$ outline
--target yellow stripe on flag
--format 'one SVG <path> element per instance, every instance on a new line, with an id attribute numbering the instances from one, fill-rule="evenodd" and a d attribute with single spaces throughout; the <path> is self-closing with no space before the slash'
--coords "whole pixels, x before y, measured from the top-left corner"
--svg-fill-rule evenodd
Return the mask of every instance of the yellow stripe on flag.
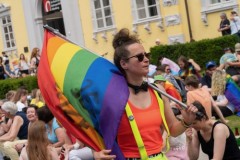
<path id="1" fill-rule="evenodd" d="M 78 51 L 82 49 L 78 46 L 68 43 L 64 43 L 64 44 L 60 46 L 58 50 L 57 50 L 55 55 L 53 58 L 50 68 L 56 82 L 61 90 L 63 90 L 63 86 L 65 77 L 65 74 L 69 64 L 73 57 L 77 52 Z"/>

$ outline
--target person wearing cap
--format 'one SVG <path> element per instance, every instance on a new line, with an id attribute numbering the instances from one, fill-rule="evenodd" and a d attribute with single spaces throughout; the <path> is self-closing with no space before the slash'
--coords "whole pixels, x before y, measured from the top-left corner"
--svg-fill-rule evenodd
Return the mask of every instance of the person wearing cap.
<path id="1" fill-rule="evenodd" d="M 205 72 L 206 74 L 202 77 L 201 82 L 202 86 L 208 86 L 206 87 L 211 88 L 212 79 L 212 75 L 215 70 L 216 70 L 217 66 L 215 62 L 216 61 L 210 61 L 206 63 L 206 72 Z"/>
<path id="2" fill-rule="evenodd" d="M 232 70 L 232 67 L 228 67 L 232 65 L 231 61 L 232 62 L 237 62 L 238 60 L 236 56 L 235 55 L 234 53 L 233 55 L 233 49 L 229 47 L 226 48 L 224 48 L 224 53 L 221 57 L 219 62 L 220 64 L 218 68 L 219 70 L 226 69 L 226 72 L 232 76 L 232 75 L 236 75 L 235 74 Z"/>
<path id="3" fill-rule="evenodd" d="M 167 93 L 178 100 L 181 101 L 182 99 L 180 94 L 174 86 L 174 85 L 169 82 L 161 75 L 158 75 L 154 76 L 154 83 L 158 84 L 163 86 Z"/>

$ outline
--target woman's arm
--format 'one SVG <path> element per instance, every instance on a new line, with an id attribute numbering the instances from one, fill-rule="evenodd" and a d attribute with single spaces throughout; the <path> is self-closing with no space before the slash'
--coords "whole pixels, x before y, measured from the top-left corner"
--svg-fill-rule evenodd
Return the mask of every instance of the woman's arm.
<path id="1" fill-rule="evenodd" d="M 187 152 L 189 157 L 189 159 L 193 160 L 197 160 L 199 156 L 199 148 L 200 144 L 198 138 L 198 136 L 196 130 L 195 130 L 192 128 L 188 128 L 185 133 L 186 133 L 187 143 L 187 150 L 188 148 Z"/>
<path id="2" fill-rule="evenodd" d="M 60 147 L 64 145 L 65 141 L 65 135 L 66 137 L 64 129 L 60 127 L 56 129 L 55 128 L 55 133 L 57 137 L 58 141 L 59 142 L 54 143 L 53 146 L 56 147 Z"/>
<path id="3" fill-rule="evenodd" d="M 13 120 L 13 122 L 8 133 L 0 137 L 0 142 L 11 141 L 12 141 L 16 138 L 20 128 L 21 127 L 23 123 L 23 119 L 19 116 L 15 116 Z"/>
<path id="4" fill-rule="evenodd" d="M 218 160 L 223 159 L 223 157 L 225 150 L 226 144 L 226 140 L 229 136 L 230 134 L 228 129 L 226 125 L 222 124 L 217 124 L 219 125 L 216 125 L 213 131 L 214 132 L 213 135 L 214 139 L 213 160 Z"/>
<path id="5" fill-rule="evenodd" d="M 12 119 L 9 119 L 7 123 L 2 123 L 1 125 L 4 131 L 7 132 L 8 132 L 12 124 Z"/>
<path id="6" fill-rule="evenodd" d="M 193 66 L 196 71 L 201 71 L 201 67 L 192 59 L 189 59 L 188 62 L 190 62 Z"/>
<path id="7" fill-rule="evenodd" d="M 26 152 L 26 147 L 24 147 L 21 152 L 19 159 L 20 160 L 28 160 L 27 151 Z"/>
<path id="8" fill-rule="evenodd" d="M 211 96 L 211 101 L 213 108 L 219 117 L 222 122 L 226 124 L 227 122 L 227 121 L 224 117 L 221 111 L 217 105 L 216 104 L 212 97 Z"/>
<path id="9" fill-rule="evenodd" d="M 177 120 L 173 113 L 173 111 L 172 111 L 169 103 L 169 99 L 166 97 L 162 95 L 161 94 L 164 105 L 164 112 L 166 119 L 167 123 L 171 136 L 175 137 L 183 133 L 186 129 L 182 124 L 181 122 Z M 195 113 L 194 115 L 194 119 L 191 114 L 191 117 L 190 115 L 192 108 L 191 106 L 189 111 L 189 108 L 187 109 L 189 113 L 186 115 L 190 114 L 189 115 L 187 119 L 186 123 L 190 124 L 190 120 L 192 122 L 195 118 Z M 158 88 L 163 91 L 165 92 L 164 88 L 160 85 L 157 84 Z M 184 110 L 183 112 L 185 112 Z"/>
<path id="10" fill-rule="evenodd" d="M 223 99 L 220 101 L 215 101 L 215 104 L 218 106 L 226 106 L 228 103 L 228 101 L 226 97 L 224 95 L 224 99 Z"/>
<path id="11" fill-rule="evenodd" d="M 48 152 L 50 153 L 51 157 L 52 160 L 58 160 L 59 159 L 58 154 L 56 148 L 55 148 L 51 146 L 46 147 L 48 148 Z"/>

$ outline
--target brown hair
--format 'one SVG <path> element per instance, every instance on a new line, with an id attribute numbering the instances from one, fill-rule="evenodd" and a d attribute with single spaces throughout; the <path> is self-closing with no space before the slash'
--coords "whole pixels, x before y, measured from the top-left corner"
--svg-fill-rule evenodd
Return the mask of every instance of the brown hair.
<path id="1" fill-rule="evenodd" d="M 37 57 L 37 56 L 39 49 L 37 48 L 33 48 L 31 55 L 31 58 L 30 59 L 34 58 L 32 57 Z"/>
<path id="2" fill-rule="evenodd" d="M 194 75 L 186 77 L 185 81 L 185 85 L 189 85 L 195 88 L 198 88 L 199 87 L 199 83 L 200 83 L 198 78 L 195 76 Z"/>
<path id="3" fill-rule="evenodd" d="M 167 64 L 163 64 L 159 66 L 155 69 L 158 71 L 158 70 L 165 73 L 165 68 L 170 65 Z"/>
<path id="4" fill-rule="evenodd" d="M 12 90 L 11 90 L 7 92 L 5 96 L 5 98 L 9 101 L 13 101 L 14 96 L 15 98 L 16 91 Z"/>
<path id="5" fill-rule="evenodd" d="M 122 60 L 126 60 L 130 54 L 127 48 L 130 45 L 136 43 L 140 43 L 140 40 L 134 35 L 130 35 L 129 30 L 125 28 L 123 28 L 115 35 L 112 43 L 114 50 L 115 48 L 114 55 L 114 62 L 115 64 L 118 68 L 123 74 L 125 73 L 124 69 L 121 66 L 120 61 Z"/>
<path id="6" fill-rule="evenodd" d="M 203 116 L 197 116 L 196 119 L 197 120 L 201 121 L 203 119 L 208 120 L 209 118 L 207 114 L 205 109 L 199 101 L 195 101 L 192 103 L 198 110 L 198 112 L 202 113 Z"/>
<path id="7" fill-rule="evenodd" d="M 20 88 L 18 89 L 17 89 L 16 93 L 13 99 L 14 104 L 15 103 L 17 102 L 22 98 L 20 97 L 24 96 L 28 94 L 28 91 L 26 89 Z"/>
<path id="8" fill-rule="evenodd" d="M 35 121 L 37 122 L 33 122 L 32 125 L 30 125 L 28 132 L 28 139 L 27 152 L 29 159 L 30 160 L 51 160 L 51 156 L 48 150 L 47 146 L 50 144 L 48 139 L 47 137 L 45 123 L 41 121 Z"/>

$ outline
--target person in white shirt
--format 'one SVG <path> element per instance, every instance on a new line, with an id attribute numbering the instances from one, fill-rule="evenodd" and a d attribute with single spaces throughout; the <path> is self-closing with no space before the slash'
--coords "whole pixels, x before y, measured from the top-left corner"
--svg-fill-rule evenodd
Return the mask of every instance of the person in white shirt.
<path id="1" fill-rule="evenodd" d="M 18 111 L 22 111 L 23 109 L 23 108 L 27 107 L 27 99 L 28 91 L 26 89 L 20 88 L 19 88 L 16 93 L 13 99 L 13 102 L 17 104 L 16 105 L 18 109 Z"/>
<path id="2" fill-rule="evenodd" d="M 19 64 L 19 68 L 22 76 L 24 77 L 29 74 L 29 68 L 30 68 L 24 54 L 20 54 Z"/>
<path id="3" fill-rule="evenodd" d="M 236 35 L 240 36 L 240 33 L 237 32 L 240 30 L 240 19 L 237 13 L 238 12 L 232 11 L 230 17 L 230 21 L 231 35 L 237 34 Z"/>

